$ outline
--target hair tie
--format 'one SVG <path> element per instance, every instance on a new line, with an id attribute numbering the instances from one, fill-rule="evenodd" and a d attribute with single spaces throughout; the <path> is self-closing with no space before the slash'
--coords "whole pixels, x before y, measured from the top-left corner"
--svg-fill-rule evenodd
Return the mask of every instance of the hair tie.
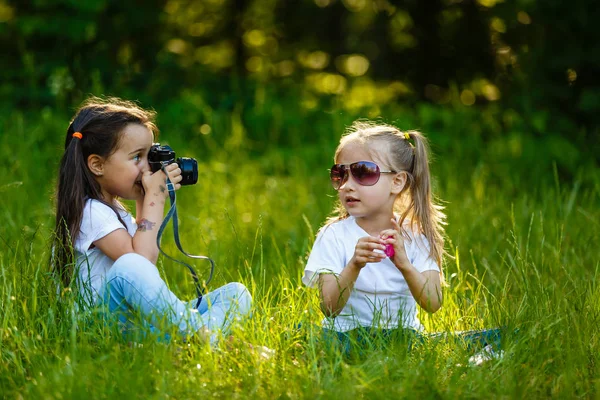
<path id="1" fill-rule="evenodd" d="M 408 132 L 404 132 L 404 138 L 407 140 L 411 139 L 410 138 L 410 136 Z"/>
<path id="2" fill-rule="evenodd" d="M 79 139 L 82 139 L 83 136 L 81 132 L 74 132 L 72 136 Z"/>

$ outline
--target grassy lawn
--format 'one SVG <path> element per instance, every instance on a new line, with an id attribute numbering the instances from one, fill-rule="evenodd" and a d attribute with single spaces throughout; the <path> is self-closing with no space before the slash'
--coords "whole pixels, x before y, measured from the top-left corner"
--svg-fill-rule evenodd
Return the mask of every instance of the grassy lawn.
<path id="1" fill-rule="evenodd" d="M 33 115 L 0 113 L 0 209 L 3 220 L 0 229 L 0 392 L 4 398 L 283 398 L 567 398 L 600 396 L 600 283 L 600 173 L 588 163 L 577 164 L 578 152 L 567 144 L 530 136 L 520 125 L 493 129 L 484 142 L 479 133 L 489 121 L 470 112 L 422 108 L 416 113 L 387 119 L 403 128 L 418 128 L 430 137 L 435 157 L 432 167 L 437 193 L 445 204 L 448 217 L 448 251 L 454 256 L 445 263 L 444 307 L 434 315 L 419 314 L 430 333 L 504 326 L 519 333 L 504 340 L 505 357 L 474 368 L 467 363 L 473 352 L 457 341 L 425 342 L 408 351 L 406 343 L 397 340 L 348 360 L 319 340 L 317 292 L 303 286 L 300 279 L 313 236 L 331 210 L 335 196 L 327 176 L 338 137 L 353 117 L 336 113 L 315 113 L 315 117 L 282 113 L 268 106 L 266 111 L 251 110 L 246 127 L 235 112 L 213 110 L 210 134 L 181 134 L 167 128 L 170 114 L 159 121 L 162 137 L 179 155 L 196 157 L 203 171 L 198 184 L 178 191 L 181 240 L 186 252 L 211 256 L 218 264 L 211 289 L 230 281 L 241 281 L 251 290 L 254 300 L 253 317 L 235 330 L 233 341 L 214 350 L 200 343 L 162 343 L 149 336 L 132 344 L 97 317 L 74 313 L 69 307 L 70 292 L 57 294 L 48 270 L 48 244 L 53 224 L 52 191 L 69 115 L 49 110 Z M 193 298 L 194 288 L 186 269 L 161 257 L 158 267 L 174 292 L 182 298 Z M 162 242 L 167 253 L 177 255 L 170 228 Z M 277 352 L 267 360 L 255 348 L 263 344 Z M 202 276 L 208 276 L 208 266 L 199 262 L 194 265 Z M 270 109 L 275 114 L 269 123 L 260 117 Z"/>

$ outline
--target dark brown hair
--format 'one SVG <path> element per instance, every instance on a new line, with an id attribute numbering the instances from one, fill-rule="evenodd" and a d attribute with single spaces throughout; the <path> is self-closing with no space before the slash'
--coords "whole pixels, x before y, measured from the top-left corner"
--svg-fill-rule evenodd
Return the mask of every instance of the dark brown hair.
<path id="1" fill-rule="evenodd" d="M 156 135 L 158 131 L 154 122 L 155 113 L 141 108 L 135 103 L 112 97 L 106 99 L 91 96 L 81 106 L 70 123 L 66 133 L 65 148 L 60 164 L 56 196 L 56 222 L 51 253 L 51 263 L 53 270 L 64 286 L 69 286 L 73 277 L 74 263 L 73 244 L 78 236 L 86 199 L 94 199 L 104 202 L 100 186 L 88 167 L 87 160 L 90 155 L 95 154 L 106 158 L 115 152 L 118 147 L 122 132 L 128 124 L 140 124 L 146 127 Z M 72 137 L 75 132 L 83 134 L 81 139 Z M 113 204 L 106 204 L 113 208 Z"/>

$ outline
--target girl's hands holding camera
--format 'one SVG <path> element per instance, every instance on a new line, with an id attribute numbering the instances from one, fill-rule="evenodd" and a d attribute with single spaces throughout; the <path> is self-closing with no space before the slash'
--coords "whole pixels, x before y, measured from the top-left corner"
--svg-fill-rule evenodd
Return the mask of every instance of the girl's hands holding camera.
<path id="1" fill-rule="evenodd" d="M 169 192 L 167 184 L 167 174 L 174 189 L 177 190 L 181 187 L 180 183 L 182 179 L 181 170 L 177 163 L 171 163 L 164 168 L 153 173 L 152 171 L 144 171 L 142 177 L 142 184 L 144 191 L 144 196 L 136 200 L 136 222 L 138 226 L 137 231 L 133 238 L 133 251 L 144 256 L 153 263 L 156 263 L 159 251 L 156 242 L 157 233 L 163 216 L 164 208 Z"/>
<path id="2" fill-rule="evenodd" d="M 177 163 L 172 163 L 165 167 L 166 172 L 167 171 L 170 182 L 174 185 L 174 190 L 177 190 L 181 188 L 181 186 L 180 182 L 183 180 L 182 171 Z"/>
<path id="3" fill-rule="evenodd" d="M 151 194 L 151 195 L 160 197 L 164 199 L 168 196 L 168 190 L 165 173 L 161 170 L 154 172 L 150 171 L 144 171 L 142 178 L 142 183 L 146 195 Z M 177 163 L 171 163 L 164 168 L 168 175 L 169 179 L 175 190 L 181 189 L 182 172 Z"/>

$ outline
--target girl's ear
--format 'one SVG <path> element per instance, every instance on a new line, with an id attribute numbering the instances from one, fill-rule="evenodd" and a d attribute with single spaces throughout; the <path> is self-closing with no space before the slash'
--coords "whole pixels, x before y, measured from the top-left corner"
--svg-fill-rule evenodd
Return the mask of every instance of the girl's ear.
<path id="1" fill-rule="evenodd" d="M 103 174 L 104 160 L 105 162 L 104 158 L 96 154 L 91 154 L 88 158 L 87 160 L 87 164 L 90 171 L 96 176 L 102 176 Z"/>
<path id="2" fill-rule="evenodd" d="M 391 193 L 396 195 L 401 193 L 404 189 L 406 184 L 407 178 L 407 173 L 404 171 L 400 171 L 402 172 L 397 173 L 393 179 Z"/>

